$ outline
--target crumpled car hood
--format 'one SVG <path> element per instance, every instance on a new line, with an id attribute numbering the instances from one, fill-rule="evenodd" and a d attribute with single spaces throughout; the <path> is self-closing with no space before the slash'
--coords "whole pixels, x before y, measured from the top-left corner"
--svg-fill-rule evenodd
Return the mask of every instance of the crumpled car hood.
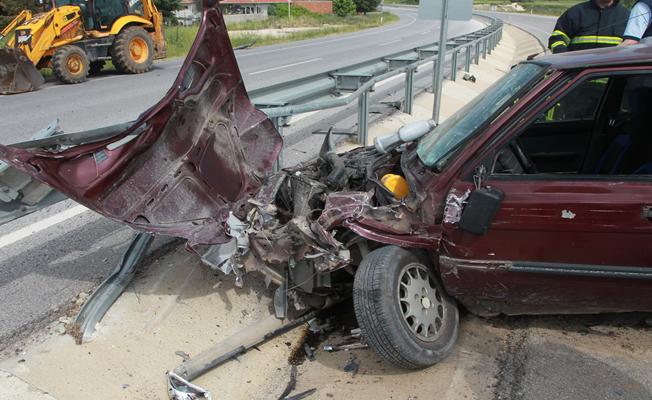
<path id="1" fill-rule="evenodd" d="M 203 18 L 195 41 L 173 86 L 161 101 L 142 114 L 131 127 L 109 138 L 69 148 L 51 147 L 0 146 L 0 158 L 18 169 L 47 184 L 74 200 L 107 217 L 144 231 L 167 234 L 187 238 L 191 244 L 226 243 L 229 239 L 226 221 L 230 212 L 243 219 L 247 201 L 258 191 L 264 178 L 270 174 L 283 145 L 281 137 L 265 114 L 255 109 L 248 97 L 217 1 L 205 0 Z"/>

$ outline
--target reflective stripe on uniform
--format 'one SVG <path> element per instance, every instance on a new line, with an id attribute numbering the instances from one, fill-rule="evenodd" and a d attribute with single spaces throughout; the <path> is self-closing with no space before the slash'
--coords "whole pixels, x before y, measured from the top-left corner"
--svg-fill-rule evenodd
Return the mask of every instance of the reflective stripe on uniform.
<path id="1" fill-rule="evenodd" d="M 571 40 L 570 39 L 564 32 L 559 30 L 555 30 L 554 32 L 553 30 L 552 36 L 561 36 L 562 41 L 567 45 L 569 44 Z"/>
<path id="2" fill-rule="evenodd" d="M 571 39 L 571 44 L 602 44 L 617 45 L 619 44 L 624 40 L 620 37 L 608 36 L 578 36 Z"/>
<path id="3" fill-rule="evenodd" d="M 559 46 L 566 46 L 566 43 L 563 41 L 556 41 L 550 45 L 550 49 L 554 49 Z"/>

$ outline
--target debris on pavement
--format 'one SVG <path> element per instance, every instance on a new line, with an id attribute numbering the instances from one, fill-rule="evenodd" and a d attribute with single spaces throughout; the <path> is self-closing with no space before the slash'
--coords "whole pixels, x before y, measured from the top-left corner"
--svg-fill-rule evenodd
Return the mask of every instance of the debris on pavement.
<path id="1" fill-rule="evenodd" d="M 297 394 L 289 397 L 287 397 L 283 400 L 301 400 L 306 398 L 310 396 L 316 392 L 318 390 L 315 388 L 313 388 Z"/>
<path id="2" fill-rule="evenodd" d="M 343 369 L 346 372 L 350 372 L 352 377 L 356 376 L 359 370 L 359 365 L 357 361 L 357 356 L 356 358 L 355 354 L 351 354 L 349 359 L 348 361 L 345 365 Z"/>
<path id="3" fill-rule="evenodd" d="M 167 373 L 168 377 L 168 392 L 171 400 L 196 400 L 201 399 L 212 400 L 211 394 L 207 391 L 198 386 L 193 384 L 177 375 L 172 370 Z"/>
<path id="4" fill-rule="evenodd" d="M 280 396 L 278 400 L 282 400 L 284 399 L 295 389 L 296 385 L 297 372 L 297 368 L 296 364 L 291 366 L 290 374 L 290 378 L 286 387 Z"/>
<path id="5" fill-rule="evenodd" d="M 473 82 L 471 83 L 476 83 L 476 77 L 473 75 L 466 73 L 465 73 L 463 77 L 463 80 Z"/>
<path id="6" fill-rule="evenodd" d="M 172 371 L 168 372 L 168 387 L 172 387 L 178 382 L 178 378 L 189 384 L 193 379 L 251 349 L 258 345 L 287 332 L 301 325 L 314 318 L 316 314 L 313 310 L 293 320 L 280 320 L 273 315 L 253 325 L 247 327 L 218 343 L 212 347 L 190 359 L 186 360 Z M 209 393 L 200 387 L 192 385 L 204 393 Z M 176 399 L 171 390 L 170 395 L 172 400 Z"/>
<path id="7" fill-rule="evenodd" d="M 181 357 L 184 362 L 188 361 L 190 359 L 190 355 L 187 353 L 183 351 L 175 351 L 175 353 L 174 354 L 180 357 Z"/>

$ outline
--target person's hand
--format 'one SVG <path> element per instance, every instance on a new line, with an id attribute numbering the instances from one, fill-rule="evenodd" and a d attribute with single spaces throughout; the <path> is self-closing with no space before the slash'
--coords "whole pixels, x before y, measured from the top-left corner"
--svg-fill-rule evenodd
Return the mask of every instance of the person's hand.
<path id="1" fill-rule="evenodd" d="M 639 44 L 639 41 L 632 39 L 626 39 L 621 42 L 620 46 L 628 46 L 632 45 Z"/>

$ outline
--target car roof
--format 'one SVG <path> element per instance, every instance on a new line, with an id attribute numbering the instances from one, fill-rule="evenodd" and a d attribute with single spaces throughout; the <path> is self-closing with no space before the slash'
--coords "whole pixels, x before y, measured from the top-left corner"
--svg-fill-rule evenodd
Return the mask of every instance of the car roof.
<path id="1" fill-rule="evenodd" d="M 533 62 L 546 64 L 557 70 L 578 69 L 593 67 L 604 67 L 629 65 L 652 64 L 652 42 L 629 46 L 619 46 L 604 48 L 569 52 L 553 55 L 547 55 L 534 58 Z"/>

